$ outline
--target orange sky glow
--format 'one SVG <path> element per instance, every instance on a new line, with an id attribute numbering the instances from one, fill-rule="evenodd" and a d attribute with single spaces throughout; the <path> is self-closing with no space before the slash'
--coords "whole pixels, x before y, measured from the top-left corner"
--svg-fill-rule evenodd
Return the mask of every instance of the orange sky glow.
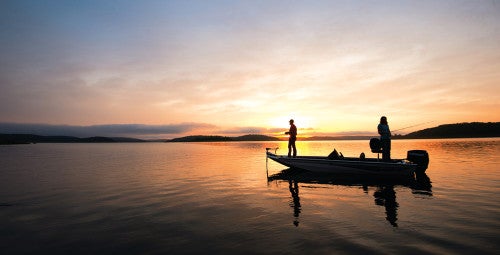
<path id="1" fill-rule="evenodd" d="M 404 133 L 444 124 L 464 122 L 500 122 L 500 3 L 493 1 L 380 1 L 373 2 L 331 1 L 118 1 L 111 2 L 27 1 L 1 1 L 0 14 L 2 46 L 0 50 L 0 132 L 9 132 L 8 125 L 44 125 L 52 127 L 73 127 L 106 126 L 109 134 L 112 127 L 122 128 L 121 134 L 134 137 L 170 138 L 193 134 L 240 135 L 251 133 L 277 135 L 288 129 L 288 120 L 294 118 L 301 136 L 346 135 L 374 135 L 380 116 L 387 116 L 391 129 Z"/>

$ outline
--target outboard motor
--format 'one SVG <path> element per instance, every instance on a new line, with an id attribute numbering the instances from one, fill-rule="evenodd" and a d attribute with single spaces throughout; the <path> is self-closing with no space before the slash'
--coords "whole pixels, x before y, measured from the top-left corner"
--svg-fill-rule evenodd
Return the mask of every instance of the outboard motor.
<path id="1" fill-rule="evenodd" d="M 417 171 L 424 173 L 427 168 L 429 163 L 429 156 L 426 150 L 411 150 L 407 152 L 407 159 L 411 162 L 418 165 L 417 167 Z"/>

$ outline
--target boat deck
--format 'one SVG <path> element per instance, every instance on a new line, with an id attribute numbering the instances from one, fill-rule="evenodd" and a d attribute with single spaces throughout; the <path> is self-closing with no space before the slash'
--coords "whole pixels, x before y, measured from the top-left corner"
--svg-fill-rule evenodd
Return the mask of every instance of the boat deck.
<path id="1" fill-rule="evenodd" d="M 289 157 L 285 155 L 278 155 L 271 152 L 267 151 L 265 156 L 287 167 L 301 169 L 313 172 L 317 172 L 343 174 L 361 174 L 365 175 L 369 174 L 382 175 L 413 175 L 417 165 L 403 159 L 395 159 L 390 161 L 390 162 L 375 158 L 363 158 L 347 157 L 331 158 L 324 156 L 305 156 Z"/>

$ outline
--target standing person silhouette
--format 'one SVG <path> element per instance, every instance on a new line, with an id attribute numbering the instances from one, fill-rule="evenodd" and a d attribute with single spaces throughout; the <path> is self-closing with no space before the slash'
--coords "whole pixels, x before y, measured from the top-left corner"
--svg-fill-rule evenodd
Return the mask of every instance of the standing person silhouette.
<path id="1" fill-rule="evenodd" d="M 295 125 L 294 124 L 294 120 L 292 119 L 290 119 L 289 124 L 290 124 L 290 128 L 288 132 L 285 132 L 285 134 L 289 135 L 288 148 L 288 157 L 291 157 L 292 155 L 292 149 L 293 151 L 293 157 L 296 157 L 297 153 L 296 147 L 295 143 L 297 134 L 297 129 Z"/>
<path id="2" fill-rule="evenodd" d="M 391 140 L 391 134 L 387 120 L 386 116 L 382 116 L 380 120 L 380 122 L 377 128 L 380 135 L 381 146 L 382 150 L 382 157 L 383 161 L 390 161 Z"/>

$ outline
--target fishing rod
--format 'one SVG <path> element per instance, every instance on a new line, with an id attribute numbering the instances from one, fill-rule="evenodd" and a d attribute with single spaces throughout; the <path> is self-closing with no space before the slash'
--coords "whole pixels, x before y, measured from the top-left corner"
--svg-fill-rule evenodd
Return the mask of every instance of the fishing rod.
<path id="1" fill-rule="evenodd" d="M 410 128 L 426 124 L 434 122 L 435 121 L 431 121 L 423 123 L 422 123 L 406 127 L 391 131 L 392 132 L 394 132 Z"/>

